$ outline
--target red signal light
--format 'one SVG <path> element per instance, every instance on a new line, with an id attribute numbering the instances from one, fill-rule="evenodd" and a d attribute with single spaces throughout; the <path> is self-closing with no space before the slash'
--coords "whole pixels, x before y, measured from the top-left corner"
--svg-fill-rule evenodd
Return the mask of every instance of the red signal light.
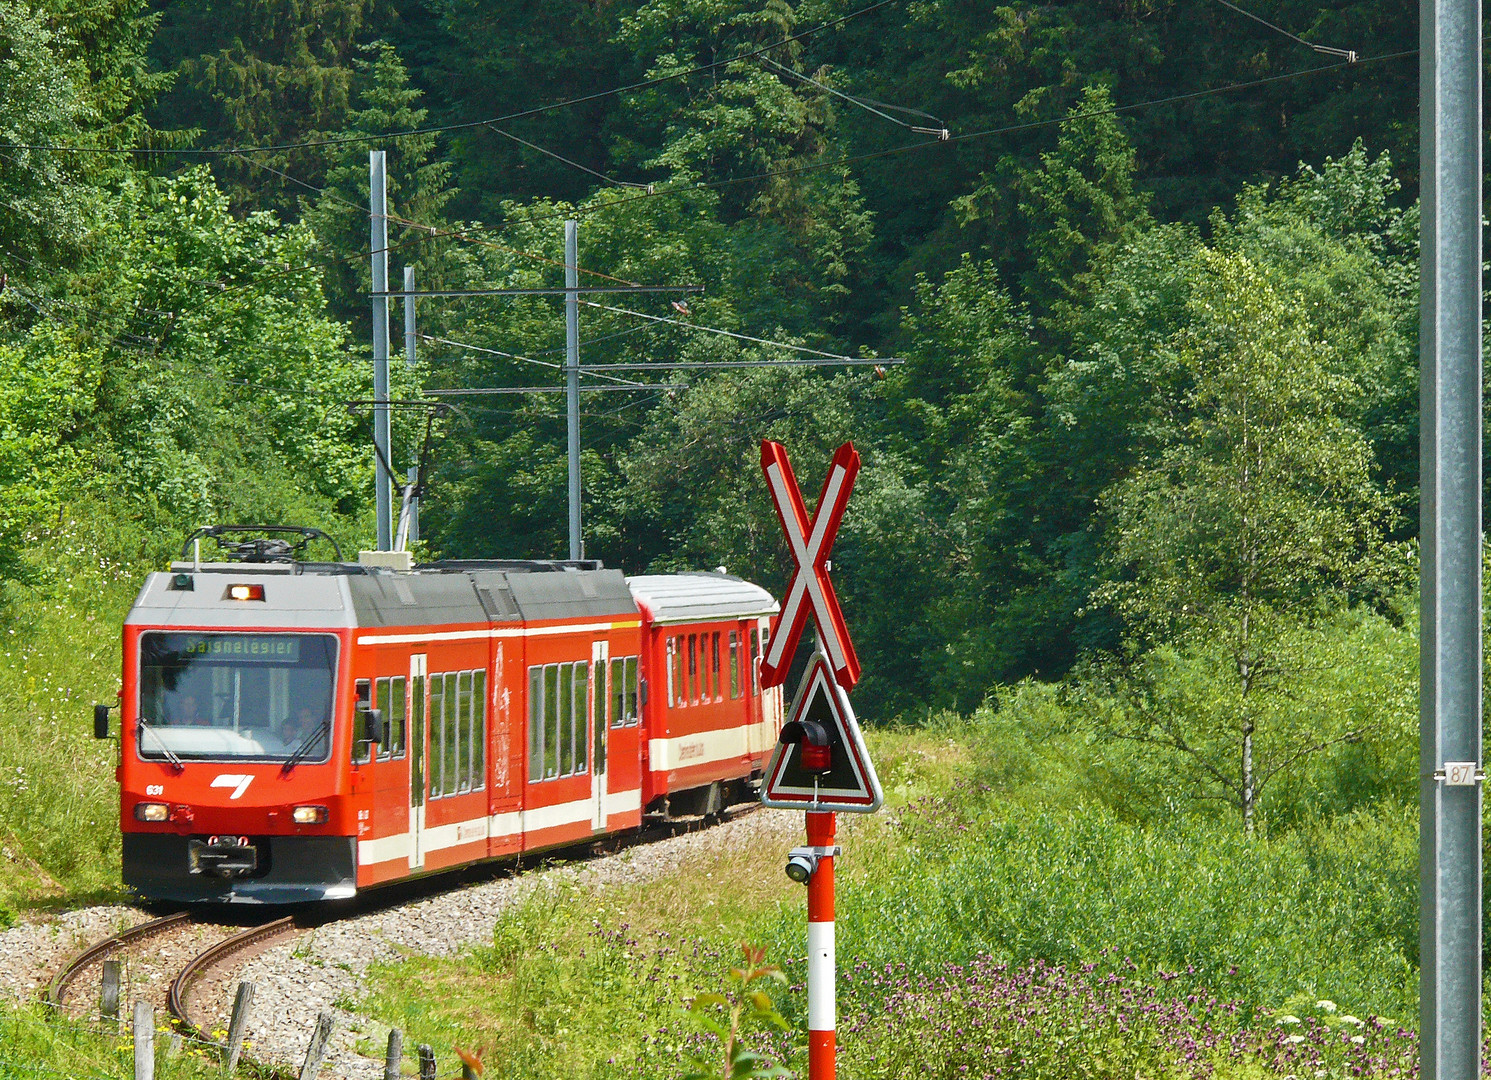
<path id="1" fill-rule="evenodd" d="M 243 601 L 264 601 L 265 597 L 264 585 L 260 584 L 233 584 L 228 587 L 228 599 Z"/>
<path id="2" fill-rule="evenodd" d="M 805 741 L 801 746 L 801 762 L 803 767 L 809 771 L 821 773 L 830 771 L 832 767 L 832 745 L 815 745 Z"/>

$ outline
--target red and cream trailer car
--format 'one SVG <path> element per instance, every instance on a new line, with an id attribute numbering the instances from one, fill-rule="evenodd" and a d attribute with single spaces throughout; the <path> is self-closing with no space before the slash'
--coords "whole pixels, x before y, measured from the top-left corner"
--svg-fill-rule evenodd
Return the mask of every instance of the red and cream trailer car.
<path id="1" fill-rule="evenodd" d="M 761 689 L 757 670 L 774 600 L 761 588 L 723 574 L 650 575 L 629 579 L 594 562 L 442 562 L 401 570 L 343 562 L 300 562 L 272 543 L 246 546 L 247 561 L 181 562 L 148 578 L 125 622 L 120 765 L 124 882 L 144 897 L 168 901 L 285 903 L 346 897 L 366 887 L 456 866 L 550 849 L 639 827 L 644 813 L 712 814 L 757 779 L 783 721 L 780 691 Z"/>

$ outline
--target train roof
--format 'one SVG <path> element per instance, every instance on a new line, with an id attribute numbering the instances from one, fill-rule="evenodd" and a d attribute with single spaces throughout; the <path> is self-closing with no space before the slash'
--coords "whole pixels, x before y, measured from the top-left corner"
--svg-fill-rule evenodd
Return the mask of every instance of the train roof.
<path id="1" fill-rule="evenodd" d="M 779 604 L 765 589 L 737 577 L 721 573 L 681 573 L 660 575 L 641 575 L 628 577 L 627 582 L 638 603 L 647 611 L 655 624 L 724 620 L 772 615 L 779 611 Z"/>
<path id="2" fill-rule="evenodd" d="M 351 563 L 241 562 L 172 564 L 170 571 L 149 574 L 125 624 L 160 626 L 288 627 L 374 627 L 485 623 L 529 623 L 590 618 L 638 617 L 643 609 L 659 625 L 756 617 L 777 614 L 778 604 L 764 588 L 722 572 L 625 576 L 618 570 L 606 569 L 597 561 L 452 560 L 419 565 L 407 571 Z M 229 588 L 242 582 L 262 586 L 263 601 L 230 599 Z"/>
<path id="3" fill-rule="evenodd" d="M 127 619 L 126 624 L 321 627 L 372 627 L 474 623 L 540 622 L 581 618 L 639 616 L 639 610 L 620 570 L 601 569 L 598 562 L 579 563 L 496 561 L 465 561 L 397 571 L 348 563 L 175 563 L 170 572 L 149 574 Z M 246 582 L 263 587 L 263 601 L 230 599 L 230 586 Z"/>

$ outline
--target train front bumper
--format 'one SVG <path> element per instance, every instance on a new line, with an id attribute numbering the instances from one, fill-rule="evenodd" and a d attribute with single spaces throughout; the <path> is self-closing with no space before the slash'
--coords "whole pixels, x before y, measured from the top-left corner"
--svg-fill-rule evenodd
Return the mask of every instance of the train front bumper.
<path id="1" fill-rule="evenodd" d="M 251 869 L 227 874 L 202 857 L 204 838 L 162 833 L 124 833 L 123 838 L 123 883 L 146 899 L 175 902 L 286 904 L 351 897 L 356 891 L 356 840 L 349 836 L 271 836 L 250 838 L 255 853 Z M 231 868 L 240 864 L 220 863 Z"/>

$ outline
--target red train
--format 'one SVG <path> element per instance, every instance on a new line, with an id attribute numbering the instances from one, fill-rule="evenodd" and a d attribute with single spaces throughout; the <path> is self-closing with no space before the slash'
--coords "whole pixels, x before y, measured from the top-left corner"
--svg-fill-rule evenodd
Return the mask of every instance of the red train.
<path id="1" fill-rule="evenodd" d="M 124 625 L 120 779 L 124 883 L 148 899 L 282 903 L 347 897 L 366 887 L 473 862 L 536 852 L 639 827 L 644 813 L 712 814 L 757 778 L 782 726 L 781 694 L 760 688 L 759 664 L 768 623 L 778 606 L 766 590 L 720 572 L 626 577 L 595 562 L 446 561 L 404 569 L 298 557 L 315 530 L 271 528 L 255 539 L 224 544 L 224 561 L 184 560 L 148 577 Z M 214 526 L 198 536 L 222 542 L 244 530 Z M 95 734 L 108 735 L 107 709 L 98 707 Z"/>

